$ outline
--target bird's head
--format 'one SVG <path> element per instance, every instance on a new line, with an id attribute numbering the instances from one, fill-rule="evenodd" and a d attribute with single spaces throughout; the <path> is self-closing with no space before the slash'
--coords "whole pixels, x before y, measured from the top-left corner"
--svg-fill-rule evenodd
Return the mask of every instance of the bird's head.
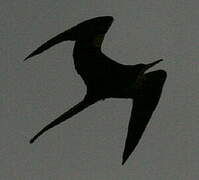
<path id="1" fill-rule="evenodd" d="M 81 41 L 90 40 L 90 39 L 94 40 L 94 44 L 97 46 L 101 46 L 104 36 L 108 30 L 111 25 L 113 21 L 113 17 L 109 16 L 100 16 L 102 17 L 98 17 L 87 20 L 65 31 L 61 33 L 49 40 L 34 51 L 28 56 L 25 59 L 25 60 L 31 57 L 41 53 L 46 50 L 55 45 L 64 41 L 69 41 L 67 40 L 74 41 Z"/>
<path id="2" fill-rule="evenodd" d="M 162 61 L 164 60 L 162 59 L 158 59 L 160 60 L 157 60 L 151 63 L 147 64 L 138 64 L 133 66 L 134 68 L 134 72 L 138 74 L 143 74 L 150 68 Z"/>

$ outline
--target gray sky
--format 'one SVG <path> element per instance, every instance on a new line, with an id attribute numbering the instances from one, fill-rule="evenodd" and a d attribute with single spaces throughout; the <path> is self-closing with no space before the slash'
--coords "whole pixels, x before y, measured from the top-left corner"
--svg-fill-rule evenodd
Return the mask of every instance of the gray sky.
<path id="1" fill-rule="evenodd" d="M 7 0 L 1 2 L 0 11 L 0 86 L 0 177 L 4 180 L 63 180 L 67 179 L 74 180 L 129 180 L 133 179 L 146 180 L 163 180 L 167 179 L 182 180 L 194 180 L 199 178 L 199 136 L 198 132 L 199 124 L 199 100 L 198 86 L 199 78 L 198 74 L 199 68 L 198 60 L 199 56 L 199 21 L 198 1 L 194 0 L 187 1 L 183 0 L 147 0 L 121 1 L 117 0 L 69 1 L 59 0 L 39 1 L 21 0 L 15 1 Z M 115 20 L 106 36 L 103 46 L 103 51 L 109 56 L 119 62 L 125 64 L 148 63 L 163 57 L 166 60 L 153 69 L 165 69 L 169 74 L 158 106 L 141 140 L 136 149 L 124 166 L 121 165 L 122 155 L 131 109 L 131 100 L 112 99 L 100 102 L 80 113 L 65 123 L 51 130 L 40 138 L 33 146 L 28 143 L 29 139 L 41 128 L 82 99 L 85 93 L 85 85 L 75 71 L 72 56 L 73 42 L 62 43 L 40 55 L 33 58 L 28 62 L 21 62 L 27 55 L 44 42 L 55 35 L 84 20 L 101 15 L 112 15 Z"/>

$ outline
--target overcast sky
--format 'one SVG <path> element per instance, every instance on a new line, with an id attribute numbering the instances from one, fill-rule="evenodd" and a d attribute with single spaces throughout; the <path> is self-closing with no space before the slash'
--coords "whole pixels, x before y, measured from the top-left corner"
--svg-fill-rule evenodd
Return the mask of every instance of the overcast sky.
<path id="1" fill-rule="evenodd" d="M 20 0 L 3 0 L 0 7 L 0 134 L 0 178 L 4 180 L 64 180 L 68 179 L 73 180 L 153 180 L 195 180 L 199 178 L 199 135 L 198 131 L 199 127 L 199 62 L 199 21 L 198 0 L 187 1 L 183 0 L 132 0 L 101 0 L 83 1 L 55 0 L 42 1 Z M 85 93 L 85 86 L 75 70 L 72 55 L 74 42 L 65 42 L 54 47 L 42 54 L 26 62 L 22 61 L 27 55 L 44 42 L 55 35 L 86 19 L 110 14 L 115 20 L 105 38 L 103 45 L 103 52 L 118 62 L 126 64 L 148 63 L 161 58 L 166 59 L 153 69 L 163 69 L 167 71 L 168 75 L 159 104 L 141 140 L 136 149 L 123 167 L 121 164 L 123 151 L 132 104 L 130 100 L 112 99 L 100 102 L 73 117 L 67 122 L 51 130 L 32 145 L 28 143 L 30 138 L 44 126 L 82 99 Z"/>

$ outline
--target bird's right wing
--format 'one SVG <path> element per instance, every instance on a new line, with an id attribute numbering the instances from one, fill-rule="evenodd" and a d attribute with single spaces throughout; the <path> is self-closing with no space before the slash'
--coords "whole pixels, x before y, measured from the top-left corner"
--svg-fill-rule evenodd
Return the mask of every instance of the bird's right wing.
<path id="1" fill-rule="evenodd" d="M 158 70 L 158 71 L 151 72 L 144 75 L 145 77 L 142 88 L 140 90 L 136 95 L 133 102 L 133 106 L 130 120 L 128 128 L 127 139 L 126 137 L 125 148 L 123 154 L 123 159 L 122 164 L 126 163 L 125 162 L 134 150 L 138 143 L 152 115 L 152 114 L 156 107 L 158 103 L 162 90 L 162 88 L 166 78 L 166 72 L 162 70 Z"/>

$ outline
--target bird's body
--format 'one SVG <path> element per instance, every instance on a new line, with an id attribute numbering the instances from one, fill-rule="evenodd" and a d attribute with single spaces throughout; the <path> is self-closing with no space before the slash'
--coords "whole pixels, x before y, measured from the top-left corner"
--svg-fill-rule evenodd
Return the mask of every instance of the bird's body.
<path id="1" fill-rule="evenodd" d="M 101 47 L 97 47 L 93 46 L 89 47 L 85 47 L 83 43 L 76 42 L 73 53 L 75 68 L 84 81 L 87 87 L 88 92 L 95 93 L 102 98 L 111 98 L 109 97 L 118 98 L 133 98 L 126 94 L 125 95 L 125 90 L 128 90 L 130 83 L 133 87 L 133 83 L 136 79 L 141 69 L 147 66 L 143 64 L 133 65 L 124 65 L 117 62 L 113 60 L 108 57 L 101 51 Z M 133 94 L 131 88 L 131 96 Z M 124 92 L 122 95 L 122 90 Z"/>
<path id="2" fill-rule="evenodd" d="M 134 106 L 133 106 L 131 119 L 129 125 L 125 148 L 123 155 L 123 165 L 135 148 L 159 100 L 164 82 L 166 78 L 166 72 L 162 70 L 152 72 L 145 74 L 146 70 L 163 60 L 159 60 L 149 64 L 125 65 L 119 63 L 111 59 L 101 52 L 101 45 L 105 35 L 113 21 L 113 18 L 109 16 L 104 16 L 91 19 L 83 22 L 51 39 L 37 49 L 26 58 L 27 59 L 35 55 L 40 53 L 54 45 L 65 40 L 75 40 L 75 45 L 73 53 L 74 62 L 77 73 L 81 76 L 87 87 L 87 91 L 86 95 L 82 101 L 53 121 L 41 130 L 37 135 L 32 138 L 30 142 L 33 143 L 38 137 L 49 129 L 57 125 L 98 101 L 108 98 L 129 98 L 134 100 Z"/>

